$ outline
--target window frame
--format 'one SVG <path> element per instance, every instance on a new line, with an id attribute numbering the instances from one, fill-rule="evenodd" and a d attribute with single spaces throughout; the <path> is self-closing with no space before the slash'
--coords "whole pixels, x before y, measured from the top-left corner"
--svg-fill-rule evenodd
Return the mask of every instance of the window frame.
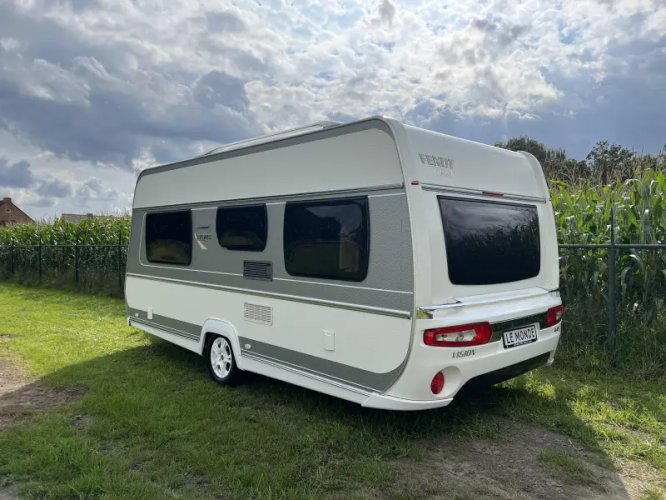
<path id="1" fill-rule="evenodd" d="M 268 241 L 268 229 L 269 223 L 266 203 L 252 203 L 254 204 L 231 205 L 218 206 L 216 210 L 215 221 L 215 228 L 216 236 L 219 246 L 230 251 L 263 252 L 266 248 Z M 233 245 L 229 246 L 222 244 L 220 236 L 220 212 L 224 210 L 235 209 L 258 208 L 256 207 L 262 208 L 264 225 L 263 244 L 262 248 L 249 248 L 246 246 Z"/>
<path id="2" fill-rule="evenodd" d="M 368 196 L 352 196 L 354 197 L 332 198 L 300 200 L 287 201 L 285 204 L 283 220 L 283 240 L 282 244 L 283 254 L 283 261 L 286 272 L 291 276 L 307 278 L 315 278 L 359 283 L 366 280 L 369 272 L 370 262 L 371 232 L 369 202 Z M 323 273 L 307 273 L 293 272 L 289 267 L 287 259 L 287 240 L 286 236 L 287 226 L 287 219 L 289 207 L 297 207 L 346 205 L 357 204 L 361 210 L 361 225 L 364 229 L 365 235 L 364 243 L 359 249 L 361 253 L 360 260 L 360 264 L 362 271 L 359 278 L 345 277 Z M 338 242 L 341 240 L 338 236 Z"/>
<path id="3" fill-rule="evenodd" d="M 165 264 L 171 266 L 189 267 L 192 263 L 194 243 L 193 229 L 192 210 L 188 208 L 188 209 L 173 210 L 153 211 L 148 212 L 145 214 L 144 223 L 143 237 L 145 248 L 145 253 L 146 261 L 151 264 Z M 166 261 L 164 260 L 151 260 L 149 255 L 148 246 L 148 237 L 149 217 L 152 215 L 157 215 L 172 214 L 174 213 L 187 213 L 189 216 L 189 228 L 188 233 L 190 237 L 189 240 L 189 246 L 188 259 L 186 263 Z"/>

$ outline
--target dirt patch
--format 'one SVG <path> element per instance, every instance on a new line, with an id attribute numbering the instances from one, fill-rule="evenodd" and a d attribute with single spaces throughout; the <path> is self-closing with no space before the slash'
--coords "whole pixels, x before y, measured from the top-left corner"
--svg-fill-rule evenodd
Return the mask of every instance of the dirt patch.
<path id="1" fill-rule="evenodd" d="M 589 450 L 567 437 L 540 427 L 498 418 L 498 439 L 481 439 L 447 438 L 424 444 L 425 456 L 419 463 L 403 460 L 394 465 L 398 492 L 403 491 L 425 498 L 444 498 L 555 499 L 585 498 L 590 499 L 625 499 L 642 497 L 647 488 L 666 489 L 666 480 L 659 472 L 641 464 L 621 464 L 618 471 L 602 453 Z"/>
<path id="2" fill-rule="evenodd" d="M 52 407 L 73 402 L 82 398 L 86 391 L 85 387 L 77 387 L 53 388 L 37 381 L 33 378 L 29 377 L 26 371 L 16 363 L 7 358 L 0 357 L 0 430 L 20 422 L 20 420 L 36 412 L 42 411 Z"/>
<path id="3" fill-rule="evenodd" d="M 18 489 L 14 486 L 8 486 L 4 487 L 0 484 L 0 500 L 17 500 L 19 497 L 19 493 Z"/>

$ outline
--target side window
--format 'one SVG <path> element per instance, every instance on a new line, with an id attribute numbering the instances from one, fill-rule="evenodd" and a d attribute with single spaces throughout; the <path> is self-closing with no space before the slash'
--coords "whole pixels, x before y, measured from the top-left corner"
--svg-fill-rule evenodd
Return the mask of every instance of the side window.
<path id="1" fill-rule="evenodd" d="M 263 251 L 266 245 L 267 233 L 267 219 L 266 204 L 254 205 L 218 208 L 216 219 L 216 229 L 218 241 L 221 246 L 230 250 Z"/>
<path id="2" fill-rule="evenodd" d="M 192 223 L 190 210 L 150 213 L 146 215 L 145 230 L 146 254 L 149 262 L 182 265 L 187 265 L 191 264 L 192 248 Z"/>
<path id="3" fill-rule="evenodd" d="M 284 254 L 286 270 L 291 275 L 353 281 L 361 281 L 365 279 L 368 269 L 369 245 L 368 200 L 364 197 L 351 199 L 302 202 L 287 202 L 285 209 L 284 232 Z"/>

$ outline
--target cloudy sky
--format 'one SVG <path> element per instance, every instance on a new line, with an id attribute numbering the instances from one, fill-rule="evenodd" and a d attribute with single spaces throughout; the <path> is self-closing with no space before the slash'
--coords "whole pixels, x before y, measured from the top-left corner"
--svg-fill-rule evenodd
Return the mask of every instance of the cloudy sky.
<path id="1" fill-rule="evenodd" d="M 187 158 L 225 142 L 325 119 L 347 121 L 375 114 L 391 116 L 416 125 L 492 144 L 517 135 L 528 135 L 581 159 L 596 141 L 606 139 L 646 153 L 657 153 L 666 142 L 666 0 L 325 0 L 237 0 L 233 1 L 173 0 L 0 0 L 0 196 L 11 196 L 33 217 L 52 217 L 63 212 L 117 212 L 129 209 L 136 172 L 146 167 Z"/>

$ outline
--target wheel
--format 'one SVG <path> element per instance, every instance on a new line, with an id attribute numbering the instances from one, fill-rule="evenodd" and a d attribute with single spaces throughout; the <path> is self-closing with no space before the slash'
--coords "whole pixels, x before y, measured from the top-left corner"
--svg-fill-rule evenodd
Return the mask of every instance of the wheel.
<path id="1" fill-rule="evenodd" d="M 239 371 L 236 364 L 232 348 L 230 343 L 225 337 L 219 336 L 212 336 L 208 342 L 206 352 L 207 364 L 210 375 L 213 380 L 222 385 L 233 385 L 237 380 Z"/>

